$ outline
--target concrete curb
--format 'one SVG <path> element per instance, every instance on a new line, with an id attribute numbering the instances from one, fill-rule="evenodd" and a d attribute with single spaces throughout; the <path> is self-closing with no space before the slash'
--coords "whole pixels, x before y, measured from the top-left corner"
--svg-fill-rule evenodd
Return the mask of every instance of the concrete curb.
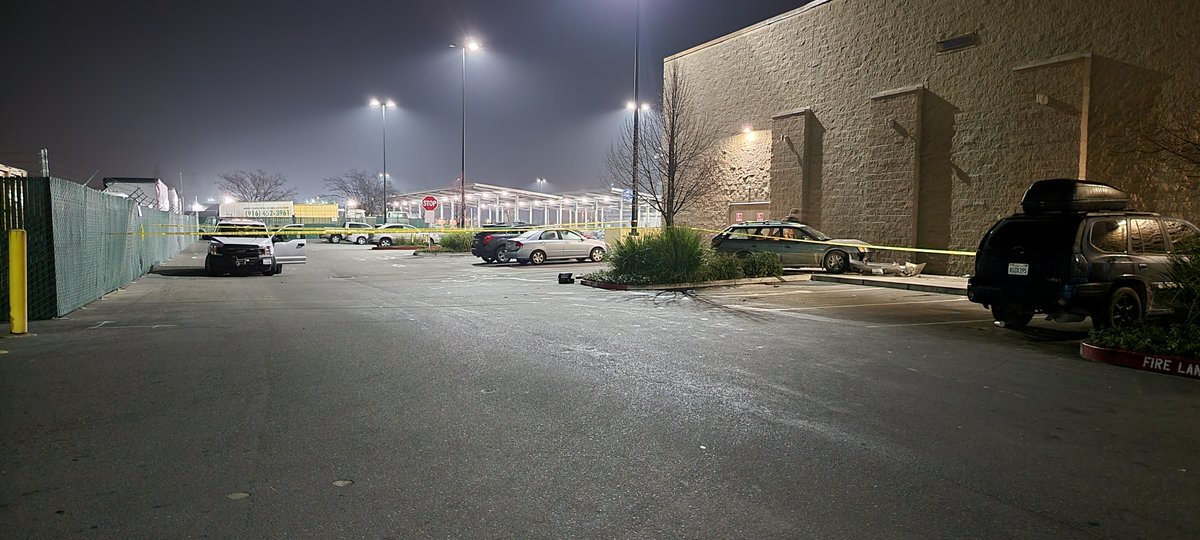
<path id="1" fill-rule="evenodd" d="M 1081 341 L 1080 350 L 1080 356 L 1085 359 L 1109 364 L 1124 367 L 1200 380 L 1200 360 L 1168 355 L 1155 355 L 1100 347 Z"/>
<path id="2" fill-rule="evenodd" d="M 414 246 L 394 246 L 377 246 L 370 248 L 373 250 L 417 250 L 424 249 L 426 248 Z"/>
<path id="3" fill-rule="evenodd" d="M 966 296 L 967 292 L 965 284 L 961 286 L 918 283 L 906 281 L 875 279 L 853 276 L 830 274 L 812 274 L 811 281 L 817 281 L 838 283 L 889 288 L 954 295 Z M 921 278 L 916 277 L 912 278 L 901 278 L 911 280 Z"/>
<path id="4" fill-rule="evenodd" d="M 413 252 L 413 256 L 433 256 L 456 257 L 475 257 L 472 254 L 464 252 L 450 252 L 428 251 L 417 250 Z"/>
<path id="5" fill-rule="evenodd" d="M 579 284 L 591 287 L 612 290 L 628 290 L 632 291 L 647 290 L 684 290 L 728 286 L 755 284 L 773 284 L 809 280 L 809 275 L 785 275 L 778 277 L 755 278 L 672 284 L 635 285 L 602 282 L 580 279 Z"/>

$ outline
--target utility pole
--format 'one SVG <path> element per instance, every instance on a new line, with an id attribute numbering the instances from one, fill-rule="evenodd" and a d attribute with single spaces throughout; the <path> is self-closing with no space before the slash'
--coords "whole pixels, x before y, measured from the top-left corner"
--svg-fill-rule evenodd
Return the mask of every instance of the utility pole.
<path id="1" fill-rule="evenodd" d="M 630 224 L 631 228 L 630 235 L 638 236 L 638 173 L 640 148 L 639 137 L 640 133 L 639 122 L 640 113 L 639 84 L 640 30 L 641 0 L 636 0 L 635 29 L 634 87 L 634 112 L 632 142 L 632 183 L 631 220 Z"/>

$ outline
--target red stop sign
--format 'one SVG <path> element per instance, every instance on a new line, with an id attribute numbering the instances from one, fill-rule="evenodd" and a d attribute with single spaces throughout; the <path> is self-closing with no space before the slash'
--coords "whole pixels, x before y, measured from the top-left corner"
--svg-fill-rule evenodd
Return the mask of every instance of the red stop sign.
<path id="1" fill-rule="evenodd" d="M 438 206 L 438 202 L 436 198 L 432 196 L 425 196 L 422 200 L 421 205 L 423 209 L 427 211 L 431 211 L 435 210 Z"/>

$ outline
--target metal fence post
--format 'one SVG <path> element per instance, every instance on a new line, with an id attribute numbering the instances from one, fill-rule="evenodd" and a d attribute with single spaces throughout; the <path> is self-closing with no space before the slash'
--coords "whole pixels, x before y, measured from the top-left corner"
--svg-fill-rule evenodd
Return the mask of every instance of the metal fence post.
<path id="1" fill-rule="evenodd" d="M 28 334 L 28 306 L 27 257 L 27 238 L 26 231 L 22 229 L 11 229 L 8 235 L 9 281 L 10 327 L 10 334 Z"/>

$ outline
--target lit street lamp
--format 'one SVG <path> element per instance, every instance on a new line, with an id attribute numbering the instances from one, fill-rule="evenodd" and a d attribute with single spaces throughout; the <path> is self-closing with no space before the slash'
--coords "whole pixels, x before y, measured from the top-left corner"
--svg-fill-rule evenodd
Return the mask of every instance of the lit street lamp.
<path id="1" fill-rule="evenodd" d="M 638 158 L 640 153 L 639 142 L 639 120 L 640 114 L 634 112 L 632 140 L 632 180 L 631 185 L 632 189 L 630 235 L 638 236 L 638 192 L 637 188 L 638 170 Z M 635 20 L 635 56 L 633 68 L 634 72 L 634 95 L 633 101 L 626 105 L 632 110 L 639 101 L 639 73 L 640 39 L 641 0 L 635 0 L 636 9 Z M 647 105 L 643 104 L 643 109 L 648 109 Z"/>
<path id="2" fill-rule="evenodd" d="M 382 206 L 384 215 L 382 219 L 386 223 L 386 204 L 388 193 L 387 183 L 388 179 L 386 160 L 386 112 L 388 108 L 395 108 L 396 104 L 393 100 L 388 99 L 381 103 L 378 99 L 372 98 L 368 104 L 373 108 L 380 108 L 382 114 L 383 150 L 383 166 L 382 170 L 383 194 L 383 202 Z"/>
<path id="3" fill-rule="evenodd" d="M 460 184 L 460 202 L 458 210 L 458 220 L 460 228 L 465 228 L 466 177 L 466 95 L 467 91 L 466 78 L 466 60 L 468 51 L 477 51 L 482 47 L 474 40 L 468 37 L 463 44 L 450 43 L 449 47 L 460 49 L 462 58 L 462 126 Z"/>
<path id="4" fill-rule="evenodd" d="M 543 189 L 547 182 L 547 179 L 543 178 L 538 178 L 537 177 L 536 182 L 539 192 L 540 193 L 544 191 L 544 189 Z"/>

